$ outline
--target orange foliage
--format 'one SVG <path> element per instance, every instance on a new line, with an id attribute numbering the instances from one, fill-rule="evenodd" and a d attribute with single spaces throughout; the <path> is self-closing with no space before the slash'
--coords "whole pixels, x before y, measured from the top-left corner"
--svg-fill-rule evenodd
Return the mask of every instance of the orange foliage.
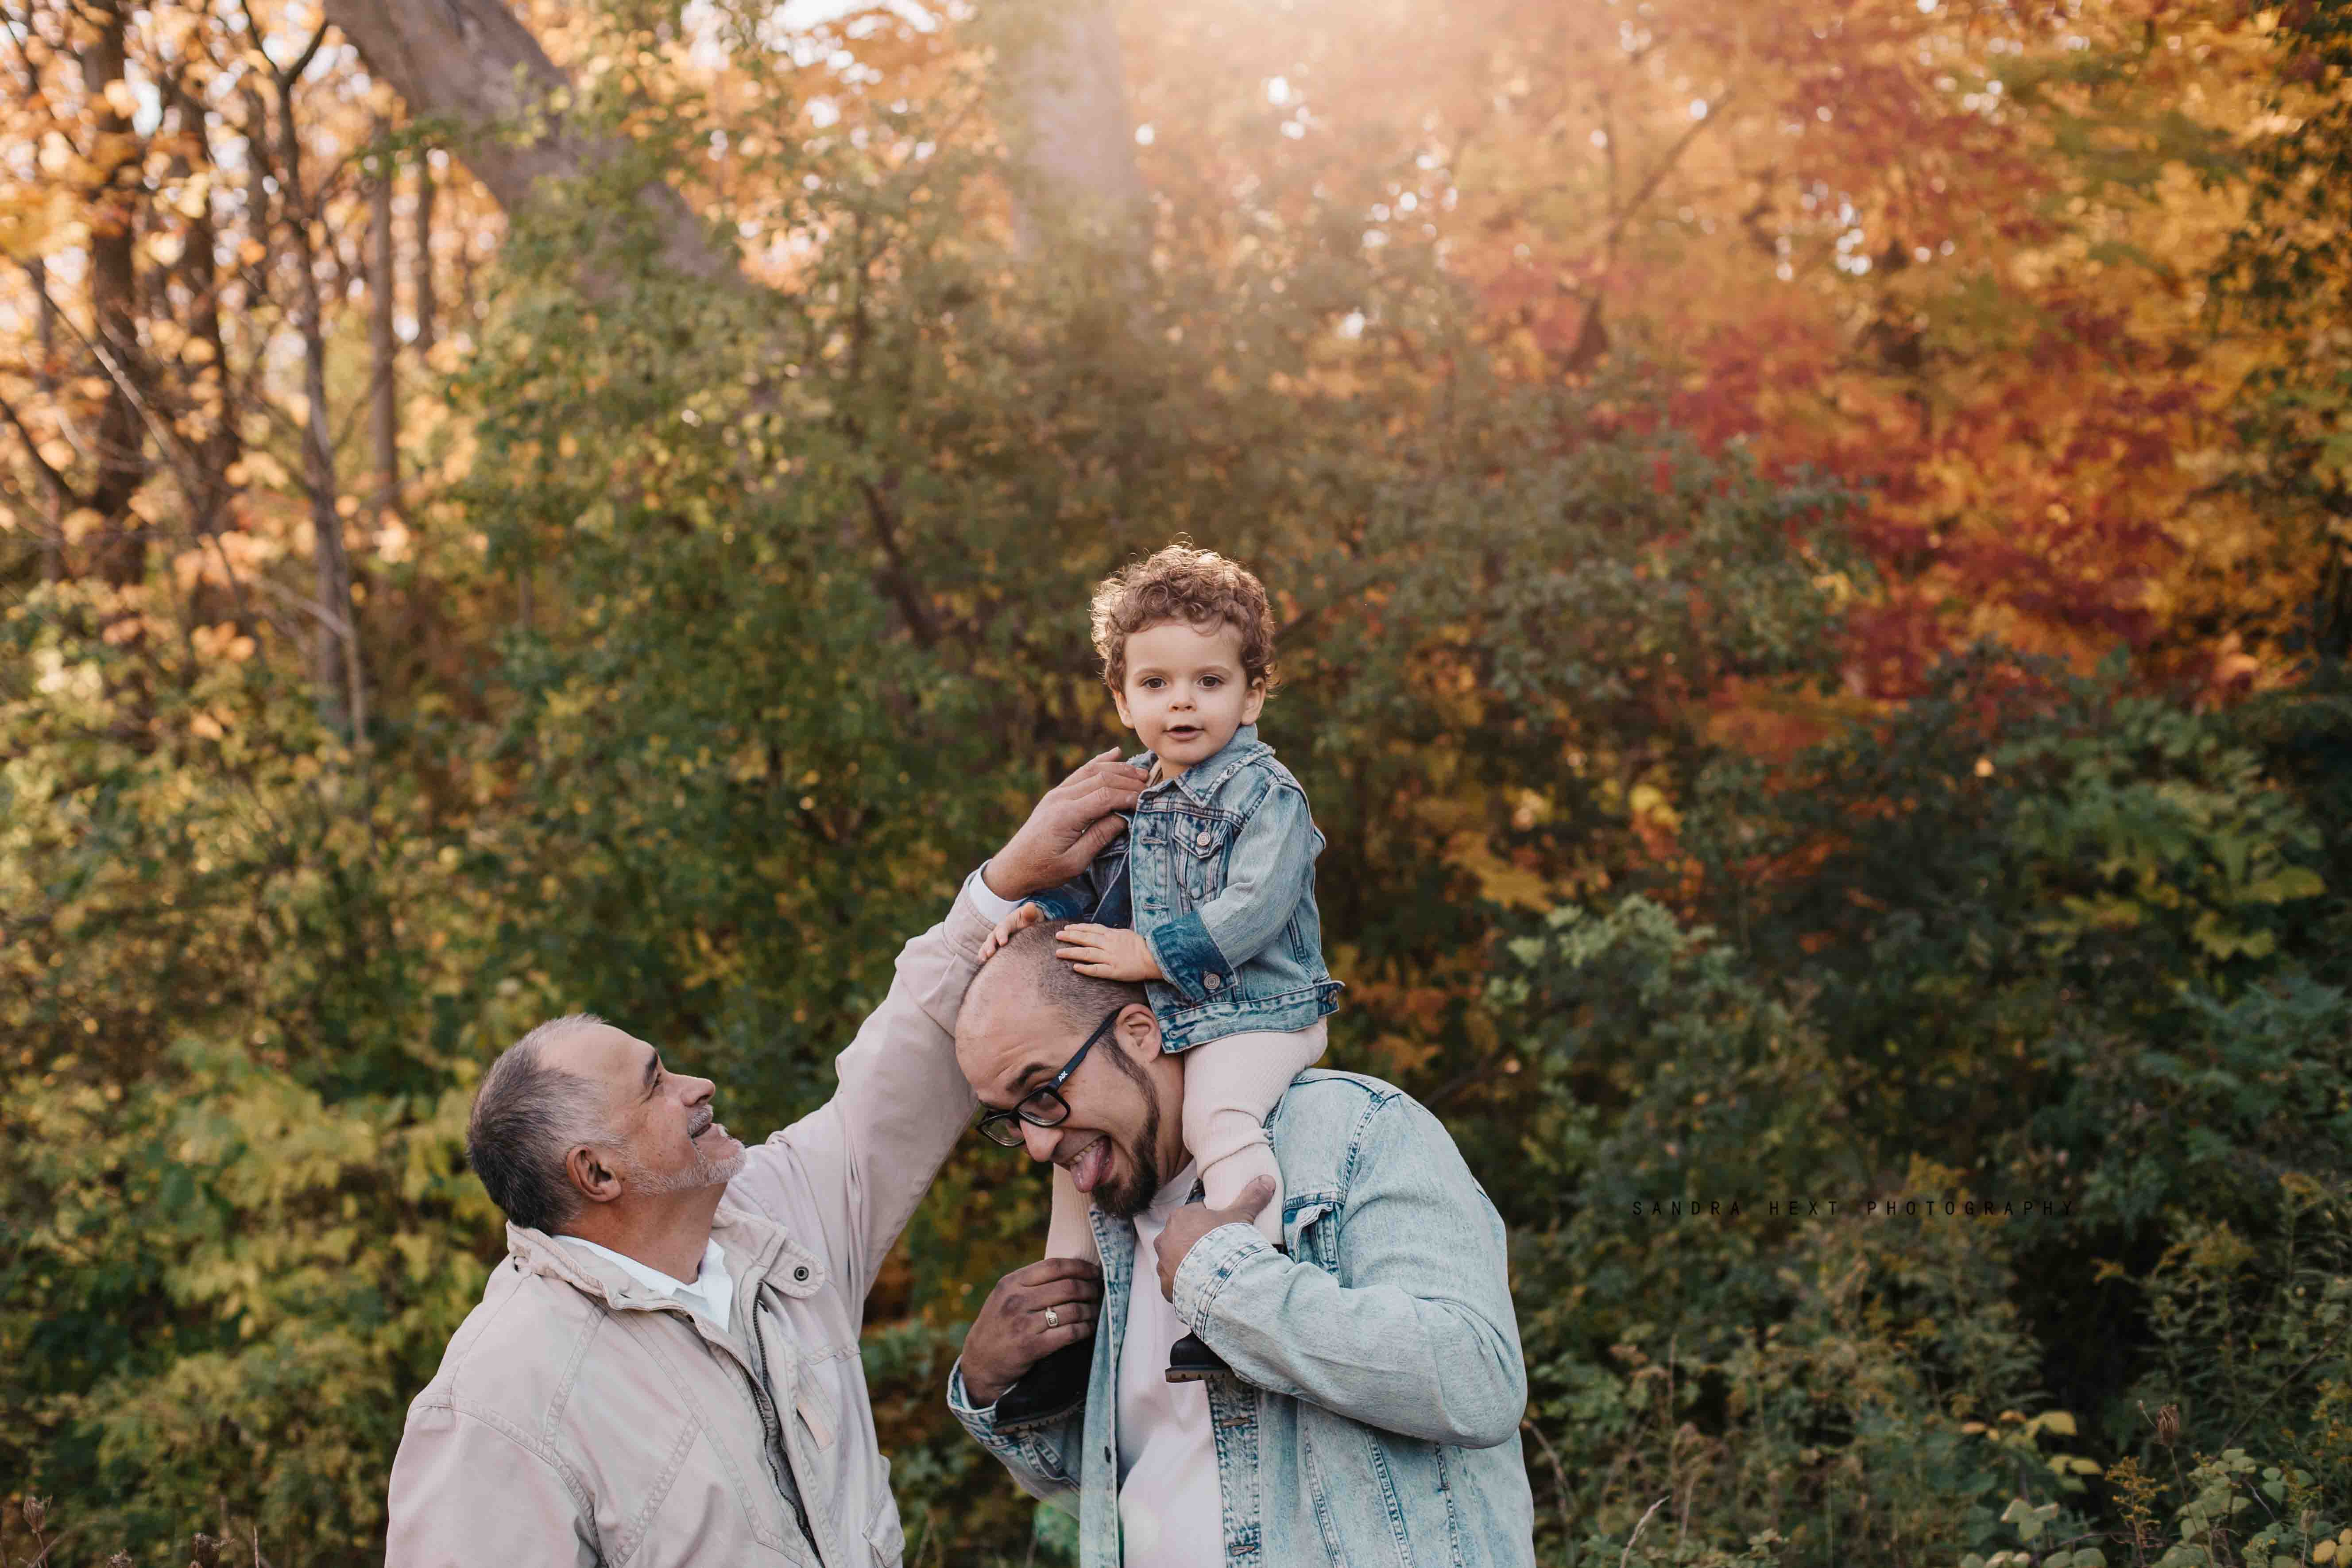
<path id="1" fill-rule="evenodd" d="M 1874 0 L 1626 0 L 1310 3 L 1241 16 L 1222 0 L 1139 13 L 1129 54 L 1150 179 L 1252 195 L 1361 192 L 1366 245 L 1410 234 L 1433 240 L 1521 375 L 1575 375 L 1631 347 L 1663 369 L 1676 417 L 1714 440 L 1746 439 L 1769 461 L 1823 468 L 1869 489 L 1854 525 L 1881 577 L 1855 605 L 1846 688 L 1858 700 L 1900 697 L 1941 652 L 1987 636 L 2085 667 L 2122 642 L 2149 676 L 2217 692 L 2273 682 L 2312 563 L 2280 560 L 2272 527 L 2221 486 L 2237 459 L 2224 413 L 2270 345 L 2215 331 L 2203 284 L 2240 213 L 2234 149 L 2258 119 L 2276 65 L 2263 23 L 2235 5 L 2133 0 L 1984 8 Z M 1762 744 L 1782 743 L 1827 718 L 1747 713 L 1727 722 Z M 1234 245 L 1280 243 L 1265 232 L 1235 233 Z"/>

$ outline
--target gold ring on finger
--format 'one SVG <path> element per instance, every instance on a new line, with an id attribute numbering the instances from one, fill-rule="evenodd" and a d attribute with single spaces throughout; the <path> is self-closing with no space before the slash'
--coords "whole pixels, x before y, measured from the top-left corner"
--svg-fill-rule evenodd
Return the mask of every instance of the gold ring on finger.
<path id="1" fill-rule="evenodd" d="M 1056 1309 L 1051 1305 L 1044 1310 L 1044 1318 L 1047 1328 L 1059 1328 L 1059 1320 Z"/>

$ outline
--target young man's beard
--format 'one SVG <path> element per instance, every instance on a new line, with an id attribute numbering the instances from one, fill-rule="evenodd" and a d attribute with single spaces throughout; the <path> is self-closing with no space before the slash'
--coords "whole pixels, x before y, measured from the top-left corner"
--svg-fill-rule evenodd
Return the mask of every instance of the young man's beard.
<path id="1" fill-rule="evenodd" d="M 1138 1146 L 1131 1151 L 1135 1170 L 1129 1181 L 1111 1181 L 1097 1187 L 1092 1195 L 1096 1205 L 1112 1216 L 1129 1220 L 1148 1207 L 1163 1184 L 1157 1152 L 1160 1123 L 1158 1100 L 1144 1072 L 1116 1047 L 1108 1052 L 1112 1063 L 1137 1086 L 1146 1108 Z"/>

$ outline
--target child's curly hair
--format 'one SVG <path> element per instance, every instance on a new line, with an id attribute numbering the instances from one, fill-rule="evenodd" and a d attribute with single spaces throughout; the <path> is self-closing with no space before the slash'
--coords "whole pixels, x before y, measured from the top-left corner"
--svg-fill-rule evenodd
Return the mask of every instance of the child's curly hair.
<path id="1" fill-rule="evenodd" d="M 1179 540 L 1101 582 L 1090 602 L 1092 637 L 1108 688 L 1121 690 L 1126 671 L 1125 648 L 1129 636 L 1155 626 L 1181 620 L 1203 630 L 1219 624 L 1233 626 L 1241 636 L 1241 657 L 1246 683 L 1275 685 L 1274 643 L 1275 624 L 1267 595 L 1258 578 L 1241 564 Z"/>

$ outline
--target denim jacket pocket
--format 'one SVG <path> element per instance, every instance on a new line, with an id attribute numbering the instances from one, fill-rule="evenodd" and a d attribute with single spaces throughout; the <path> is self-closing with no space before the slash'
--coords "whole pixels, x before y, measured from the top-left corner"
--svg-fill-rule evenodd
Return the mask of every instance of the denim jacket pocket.
<path id="1" fill-rule="evenodd" d="M 1339 1207 L 1335 1199 L 1326 1194 L 1294 1196 L 1286 1206 L 1284 1224 L 1284 1247 L 1294 1260 L 1309 1262 L 1336 1278 L 1339 1272 L 1339 1253 L 1337 1237 Z"/>
<path id="2" fill-rule="evenodd" d="M 1235 831 L 1235 824 L 1229 820 L 1185 815 L 1175 817 L 1168 826 L 1171 846 L 1178 852 L 1171 858 L 1180 886 L 1175 891 L 1192 906 L 1215 897 L 1224 888 L 1228 851 Z"/>

